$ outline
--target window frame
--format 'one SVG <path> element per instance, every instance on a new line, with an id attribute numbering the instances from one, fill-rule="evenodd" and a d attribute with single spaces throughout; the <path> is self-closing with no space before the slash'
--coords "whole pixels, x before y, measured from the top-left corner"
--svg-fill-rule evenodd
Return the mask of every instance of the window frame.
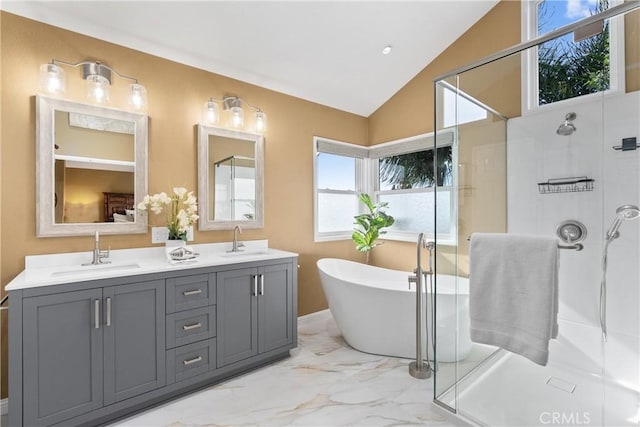
<path id="1" fill-rule="evenodd" d="M 609 44 L 610 66 L 609 89 L 602 92 L 598 92 L 540 105 L 539 100 L 539 76 L 538 45 L 522 52 L 521 59 L 521 76 L 523 84 L 521 85 L 522 115 L 536 112 L 551 108 L 563 108 L 572 106 L 578 103 L 582 103 L 586 100 L 600 96 L 609 96 L 625 92 L 625 52 L 624 15 L 609 18 Z M 521 5 L 521 37 L 523 43 L 538 38 L 538 5 L 543 0 L 522 0 Z M 623 0 L 610 0 L 609 8 L 621 4 Z"/>
<path id="2" fill-rule="evenodd" d="M 313 166 L 314 198 L 313 202 L 314 206 L 313 218 L 314 222 L 314 242 L 320 242 L 342 240 L 351 240 L 353 229 L 328 232 L 323 232 L 319 231 L 318 200 L 319 194 L 335 194 L 352 195 L 356 196 L 362 192 L 366 192 L 364 182 L 366 181 L 365 170 L 366 166 L 363 158 L 348 156 L 342 154 L 328 153 L 326 154 L 342 155 L 345 157 L 352 157 L 355 161 L 355 190 L 344 190 L 318 189 L 318 171 L 317 158 L 320 153 L 327 153 L 318 149 L 319 142 L 332 146 L 341 147 L 346 147 L 351 149 L 366 150 L 366 148 L 358 145 L 317 136 L 313 136 Z M 361 208 L 358 204 L 358 212 L 361 213 Z"/>
<path id="3" fill-rule="evenodd" d="M 436 193 L 445 190 L 451 192 L 449 211 L 451 212 L 451 225 L 449 233 L 437 233 L 435 229 L 433 234 L 424 232 L 427 239 L 437 239 L 438 243 L 444 245 L 456 245 L 457 237 L 457 224 L 455 220 L 457 216 L 456 199 L 454 190 L 457 183 L 456 168 L 453 168 L 452 173 L 451 185 L 445 186 L 439 186 L 435 185 L 430 187 L 392 190 L 379 190 L 379 159 L 386 156 L 370 157 L 371 169 L 370 180 L 373 184 L 372 193 L 372 199 L 379 203 L 380 195 L 433 193 L 435 213 Z M 421 151 L 435 150 L 449 145 L 452 149 L 452 163 L 457 165 L 457 157 L 455 129 L 447 129 L 437 132 L 441 134 L 451 134 L 451 136 L 440 140 L 436 139 L 436 146 L 433 142 L 434 132 L 427 133 L 370 147 L 373 152 L 376 148 L 400 146 L 407 146 L 406 150 L 397 150 L 393 155 L 398 155 Z M 381 240 L 416 242 L 420 231 L 387 230 L 386 234 L 380 235 Z M 417 150 L 413 148 L 411 143 L 424 138 L 428 148 Z"/>
<path id="4" fill-rule="evenodd" d="M 318 194 L 343 194 L 356 196 L 361 193 L 368 193 L 375 202 L 379 202 L 379 194 L 422 193 L 433 193 L 435 205 L 436 192 L 444 190 L 451 192 L 450 202 L 451 226 L 449 233 L 440 233 L 426 234 L 427 238 L 432 239 L 437 238 L 439 244 L 448 245 L 455 245 L 457 240 L 457 209 L 456 205 L 457 197 L 455 190 L 457 183 L 456 168 L 453 169 L 452 181 L 450 186 L 435 186 L 416 189 L 388 190 L 379 191 L 379 158 L 397 154 L 404 154 L 413 152 L 431 150 L 446 146 L 452 146 L 452 160 L 455 165 L 458 158 L 455 127 L 438 131 L 437 146 L 434 146 L 434 136 L 433 132 L 367 147 L 317 136 L 313 136 L 313 182 L 314 188 L 313 197 L 314 209 L 313 213 L 314 229 L 314 242 L 322 242 L 344 240 L 351 240 L 353 229 L 331 232 L 319 232 L 318 199 Z M 355 190 L 318 189 L 318 170 L 317 159 L 318 153 L 324 153 L 353 157 L 356 163 L 355 172 Z M 401 241 L 415 241 L 420 231 L 388 231 L 380 236 L 380 240 Z M 327 146 L 356 151 L 362 153 L 362 157 L 352 156 L 318 149 L 319 142 Z M 389 147 L 395 154 L 379 155 L 377 153 L 388 151 Z M 364 213 L 362 204 L 358 204 L 358 213 Z M 425 141 L 417 150 L 418 141 Z M 406 149 L 395 149 L 403 145 Z"/>

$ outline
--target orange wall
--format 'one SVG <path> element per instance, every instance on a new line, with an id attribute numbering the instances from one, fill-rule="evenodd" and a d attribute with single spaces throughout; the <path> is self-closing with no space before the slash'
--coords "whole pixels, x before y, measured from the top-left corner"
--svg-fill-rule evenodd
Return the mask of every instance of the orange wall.
<path id="1" fill-rule="evenodd" d="M 197 190 L 197 145 L 195 124 L 200 120 L 202 105 L 211 96 L 219 98 L 228 93 L 236 94 L 269 113 L 269 127 L 265 135 L 265 228 L 260 230 L 245 230 L 242 239 L 269 239 L 271 246 L 299 253 L 299 315 L 327 308 L 315 266 L 317 258 L 335 256 L 356 260 L 362 259 L 349 241 L 313 243 L 312 161 L 314 135 L 366 145 L 368 119 L 157 57 L 2 12 L 0 16 L 2 80 L 1 119 L 6 125 L 1 128 L 1 208 L 1 289 L 23 269 L 25 255 L 91 250 L 92 241 L 89 237 L 35 238 L 35 95 L 38 90 L 39 66 L 54 58 L 67 61 L 100 60 L 126 75 L 136 76 L 149 92 L 149 192 L 169 191 L 175 185 Z M 103 236 L 103 245 L 113 249 L 151 246 L 151 237 L 149 233 L 137 235 Z M 231 241 L 232 231 L 195 232 L 195 243 Z M 2 397 L 6 397 L 7 348 L 6 315 L 2 313 Z M 67 68 L 68 97 L 82 100 L 82 87 L 72 85 L 82 79 L 78 69 Z M 127 85 L 115 79 L 111 99 L 125 98 L 116 89 Z M 161 225 L 161 219 L 151 216 L 152 224 Z"/>

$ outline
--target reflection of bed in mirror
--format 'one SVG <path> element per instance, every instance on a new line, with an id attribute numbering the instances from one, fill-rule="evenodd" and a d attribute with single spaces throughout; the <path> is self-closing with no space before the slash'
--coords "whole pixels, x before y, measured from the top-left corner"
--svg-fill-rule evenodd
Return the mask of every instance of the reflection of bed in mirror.
<path id="1" fill-rule="evenodd" d="M 118 193 L 104 192 L 104 217 L 106 222 L 131 222 L 135 220 L 134 202 L 134 194 L 124 193 Z"/>

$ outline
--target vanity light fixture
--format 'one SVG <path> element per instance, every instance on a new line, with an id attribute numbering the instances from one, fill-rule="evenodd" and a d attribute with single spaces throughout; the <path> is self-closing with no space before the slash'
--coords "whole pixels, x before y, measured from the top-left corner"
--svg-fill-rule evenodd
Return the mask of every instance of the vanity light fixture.
<path id="1" fill-rule="evenodd" d="M 59 60 L 52 59 L 51 63 L 40 65 L 40 90 L 51 95 L 64 95 L 66 88 L 65 72 L 59 65 L 65 65 L 71 67 L 82 67 L 83 74 L 82 75 L 85 81 L 87 98 L 91 101 L 100 104 L 105 104 L 109 102 L 109 91 L 112 81 L 112 73 L 123 79 L 133 81 L 129 86 L 127 101 L 130 107 L 137 111 L 145 111 L 147 106 L 147 92 L 145 87 L 139 83 L 137 79 L 120 74 L 112 68 L 97 61 L 84 61 L 77 63 L 71 63 Z"/>
<path id="2" fill-rule="evenodd" d="M 222 109 L 226 112 L 227 120 L 226 126 L 233 129 L 243 129 L 245 125 L 245 112 L 243 108 L 243 104 L 249 109 L 253 111 L 253 130 L 258 133 L 264 133 L 266 130 L 267 117 L 266 113 L 259 108 L 248 103 L 237 96 L 226 95 L 221 99 L 211 98 L 205 102 L 204 111 L 204 121 L 206 124 L 215 125 L 220 121 L 219 103 L 222 103 Z"/>

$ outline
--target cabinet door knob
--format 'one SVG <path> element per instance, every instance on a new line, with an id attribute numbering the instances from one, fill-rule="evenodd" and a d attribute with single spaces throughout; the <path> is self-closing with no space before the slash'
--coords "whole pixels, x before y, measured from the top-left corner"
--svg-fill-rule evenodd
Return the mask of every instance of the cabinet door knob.
<path id="1" fill-rule="evenodd" d="M 199 328 L 203 325 L 199 322 L 198 323 L 187 325 L 183 325 L 183 330 L 186 331 Z"/>
<path id="2" fill-rule="evenodd" d="M 202 293 L 202 289 L 195 289 L 197 290 L 184 291 L 183 294 L 185 296 L 190 296 L 197 295 Z"/>
<path id="3" fill-rule="evenodd" d="M 191 364 L 196 363 L 202 361 L 202 356 L 198 356 L 196 357 L 191 359 L 185 360 L 183 362 L 184 365 L 187 366 Z"/>

